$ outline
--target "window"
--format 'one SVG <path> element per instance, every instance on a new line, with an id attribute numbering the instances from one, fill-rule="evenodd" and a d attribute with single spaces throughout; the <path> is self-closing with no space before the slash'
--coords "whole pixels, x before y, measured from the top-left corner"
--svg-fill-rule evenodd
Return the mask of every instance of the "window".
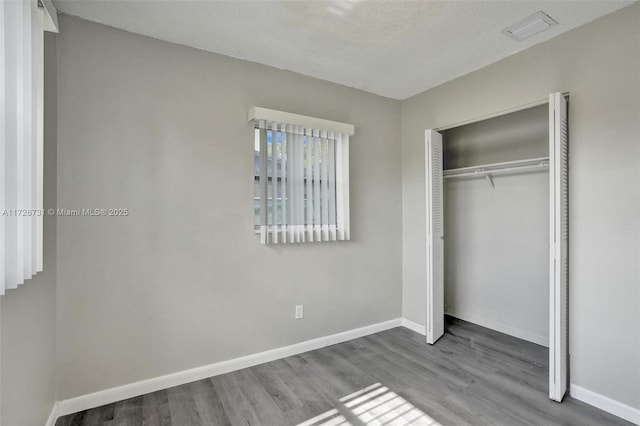
<path id="1" fill-rule="evenodd" d="M 4 294 L 6 289 L 13 289 L 42 270 L 43 260 L 43 114 L 44 79 L 44 30 L 57 31 L 57 20 L 50 0 L 42 0 L 42 4 L 35 1 L 0 1 L 0 295 Z"/>
<path id="2" fill-rule="evenodd" d="M 255 125 L 254 172 L 254 225 L 261 237 L 261 244 L 296 243 L 326 241 L 349 240 L 349 180 L 348 165 L 349 139 L 354 129 L 352 125 L 255 107 L 250 111 L 249 118 Z"/>

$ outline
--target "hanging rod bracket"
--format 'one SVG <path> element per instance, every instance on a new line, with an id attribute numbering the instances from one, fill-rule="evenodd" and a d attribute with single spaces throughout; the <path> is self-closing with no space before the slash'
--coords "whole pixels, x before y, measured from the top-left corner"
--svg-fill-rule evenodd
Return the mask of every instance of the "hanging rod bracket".
<path id="1" fill-rule="evenodd" d="M 487 180 L 492 189 L 495 189 L 495 186 L 491 174 L 487 173 L 485 173 L 484 176 Z"/>

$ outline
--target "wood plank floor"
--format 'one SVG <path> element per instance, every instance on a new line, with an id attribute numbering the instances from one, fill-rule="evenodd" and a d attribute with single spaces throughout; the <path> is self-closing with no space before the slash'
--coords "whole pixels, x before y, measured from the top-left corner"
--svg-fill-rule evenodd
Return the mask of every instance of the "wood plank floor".
<path id="1" fill-rule="evenodd" d="M 426 345 L 423 336 L 403 328 L 397 328 L 333 346 L 96 408 L 60 418 L 55 426 L 84 426 L 93 425 L 116 426 L 262 425 L 365 425 L 399 424 L 422 425 L 628 425 L 631 424 L 569 397 L 561 405 L 547 399 L 547 349 L 543 347 L 462 321 L 448 318 L 446 335 L 434 346 Z"/>

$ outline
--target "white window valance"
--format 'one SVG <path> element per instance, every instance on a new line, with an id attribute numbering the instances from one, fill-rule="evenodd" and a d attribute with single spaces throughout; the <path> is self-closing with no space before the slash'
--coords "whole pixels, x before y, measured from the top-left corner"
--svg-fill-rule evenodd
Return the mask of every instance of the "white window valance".
<path id="1" fill-rule="evenodd" d="M 266 122 L 286 124 L 304 129 L 311 129 L 321 131 L 332 131 L 335 133 L 340 133 L 347 136 L 353 136 L 355 129 L 354 125 L 345 123 L 328 120 L 292 113 L 286 112 L 260 107 L 252 107 L 249 111 L 248 117 L 249 121 L 256 121 L 263 120 Z"/>

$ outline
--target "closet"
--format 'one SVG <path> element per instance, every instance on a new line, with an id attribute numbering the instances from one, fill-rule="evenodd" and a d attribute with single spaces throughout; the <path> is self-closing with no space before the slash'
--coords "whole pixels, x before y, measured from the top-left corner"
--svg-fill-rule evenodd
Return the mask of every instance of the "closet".
<path id="1" fill-rule="evenodd" d="M 562 93 L 553 93 L 545 100 L 501 114 L 437 129 L 429 129 L 425 132 L 427 293 L 427 342 L 434 345 L 444 333 L 444 318 L 446 314 L 531 341 L 549 346 L 549 397 L 560 402 L 568 387 L 568 146 L 567 99 Z"/>

